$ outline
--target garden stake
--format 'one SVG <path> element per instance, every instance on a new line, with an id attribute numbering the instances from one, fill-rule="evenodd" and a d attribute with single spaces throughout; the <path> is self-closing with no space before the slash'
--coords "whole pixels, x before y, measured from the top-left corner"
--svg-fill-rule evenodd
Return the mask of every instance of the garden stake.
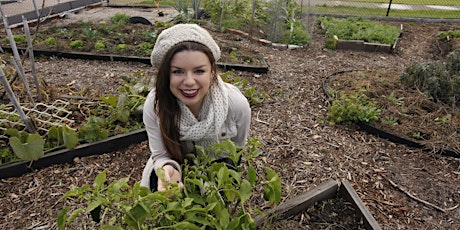
<path id="1" fill-rule="evenodd" d="M 13 36 L 10 28 L 9 27 L 6 16 L 2 16 L 4 25 L 6 29 L 7 34 L 10 41 L 10 43 L 13 53 L 13 65 L 14 63 L 17 71 L 17 72 L 24 84 L 28 94 L 31 99 L 31 101 L 34 105 L 34 101 L 32 95 L 30 91 L 29 85 L 24 73 L 21 62 L 18 50 Z"/>
<path id="2" fill-rule="evenodd" d="M 23 21 L 23 25 L 26 35 L 28 46 L 29 56 L 31 68 L 33 79 L 34 79 L 37 92 L 37 96 L 39 101 L 43 100 L 40 92 L 40 87 L 39 82 L 37 77 L 34 63 L 34 59 L 33 46 L 30 36 L 30 32 L 27 20 L 23 15 L 22 17 Z"/>
<path id="3" fill-rule="evenodd" d="M 11 87 L 7 80 L 2 68 L 0 68 L 0 81 L 1 81 L 8 96 L 13 105 L 17 111 L 20 117 L 25 124 L 26 127 L 30 134 L 31 133 L 35 133 L 35 129 L 33 124 L 27 116 L 26 116 L 13 92 Z"/>

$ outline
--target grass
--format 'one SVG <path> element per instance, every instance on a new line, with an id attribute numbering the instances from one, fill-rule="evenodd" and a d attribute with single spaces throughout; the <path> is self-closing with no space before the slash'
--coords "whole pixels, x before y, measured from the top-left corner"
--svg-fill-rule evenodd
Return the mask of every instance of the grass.
<path id="1" fill-rule="evenodd" d="M 386 8 L 369 8 L 365 7 L 343 6 L 329 6 L 324 4 L 322 5 L 317 5 L 312 7 L 312 12 L 330 14 L 348 15 L 363 16 L 386 16 L 387 10 Z M 406 17 L 429 18 L 460 18 L 460 11 L 431 10 L 403 10 L 391 9 L 389 13 L 389 17 Z"/>
<path id="2" fill-rule="evenodd" d="M 419 5 L 417 4 L 424 5 L 434 5 L 453 6 L 460 6 L 460 1 L 456 0 L 444 0 L 440 1 L 430 0 L 416 0 L 418 1 L 410 0 L 396 0 L 391 3 L 393 4 L 412 4 Z M 358 2 L 377 3 L 388 3 L 391 1 L 387 0 L 343 0 L 341 1 Z"/>

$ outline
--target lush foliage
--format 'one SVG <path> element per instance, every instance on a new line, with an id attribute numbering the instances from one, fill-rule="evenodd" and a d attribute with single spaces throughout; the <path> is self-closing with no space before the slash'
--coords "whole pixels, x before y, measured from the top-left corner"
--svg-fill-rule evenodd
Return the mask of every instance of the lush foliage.
<path id="1" fill-rule="evenodd" d="M 142 128 L 143 124 L 140 120 L 141 116 L 141 108 L 151 87 L 152 82 L 145 82 L 145 76 L 140 72 L 135 72 L 133 76 L 123 76 L 124 85 L 120 87 L 118 96 L 112 95 L 100 98 L 100 102 L 97 107 L 93 107 L 87 120 L 82 122 L 80 126 L 71 128 L 65 125 L 49 127 L 48 132 L 40 131 L 31 135 L 25 131 L 21 131 L 16 127 L 12 127 L 5 130 L 2 134 L 9 137 L 9 145 L 12 151 L 2 151 L 1 163 L 7 163 L 14 160 L 24 160 L 28 161 L 37 160 L 45 154 L 49 152 L 64 148 L 72 149 L 80 143 L 96 141 L 106 139 L 107 137 L 125 133 Z M 12 153 L 17 156 L 12 156 Z"/>
<path id="2" fill-rule="evenodd" d="M 441 64 L 436 62 L 432 62 L 424 64 L 418 63 L 412 63 L 400 76 L 401 80 L 406 86 L 416 88 L 425 93 L 436 100 L 450 104 L 459 104 L 460 98 L 460 50 L 456 49 L 447 56 L 445 64 Z"/>
<path id="3" fill-rule="evenodd" d="M 317 20 L 324 30 L 328 40 L 325 44 L 336 44 L 334 40 L 338 38 L 338 39 L 343 40 L 362 40 L 366 42 L 372 43 L 387 44 L 394 45 L 401 32 L 401 29 L 395 26 L 373 22 L 369 20 L 364 19 L 360 17 L 350 17 L 343 19 L 335 18 L 326 16 L 322 16 Z M 328 48 L 334 48 L 329 46 Z"/>
<path id="4" fill-rule="evenodd" d="M 329 106 L 328 111 L 328 119 L 331 123 L 336 124 L 345 124 L 345 125 L 358 122 L 363 122 L 370 123 L 379 119 L 381 111 L 376 104 L 369 100 L 365 94 L 361 93 L 344 94 L 342 93 L 339 97 L 333 101 L 331 106 Z"/>
<path id="5" fill-rule="evenodd" d="M 450 30 L 446 31 L 438 32 L 437 36 L 439 40 L 446 41 L 448 41 L 455 38 L 460 38 L 460 30 Z"/>
<path id="6" fill-rule="evenodd" d="M 264 99 L 268 97 L 268 95 L 264 92 L 259 92 L 252 86 L 250 86 L 248 80 L 242 78 L 238 76 L 233 72 L 229 71 L 226 72 L 222 74 L 221 75 L 223 81 L 230 83 L 238 87 L 248 100 L 250 104 L 250 105 L 254 105 L 262 103 Z"/>
<path id="7" fill-rule="evenodd" d="M 65 207 L 60 213 L 57 221 L 59 230 L 74 223 L 76 218 L 80 218 L 79 221 L 90 222 L 89 215 L 99 223 L 93 222 L 95 229 L 98 225 L 102 229 L 243 229 L 256 229 L 252 216 L 255 207 L 250 207 L 248 201 L 252 196 L 256 185 L 263 188 L 265 199 L 273 204 L 279 203 L 281 198 L 281 181 L 276 172 L 266 166 L 263 172 L 258 173 L 252 165 L 252 159 L 260 154 L 258 141 L 253 139 L 243 148 L 235 146 L 231 141 L 225 141 L 218 144 L 209 152 L 205 153 L 203 147 L 197 146 L 201 153 L 190 162 L 182 166 L 183 181 L 185 188 L 183 192 L 179 191 L 176 183 L 169 184 L 170 189 L 166 192 L 151 192 L 137 182 L 132 186 L 128 184 L 129 178 L 123 178 L 108 184 L 106 177 L 106 171 L 101 172 L 96 178 L 93 185 L 86 184 L 79 187 L 74 187 L 62 197 L 68 202 L 70 207 Z M 229 167 L 224 163 L 215 162 L 208 154 L 217 154 L 226 153 L 235 164 L 237 168 Z M 79 208 L 82 201 L 85 203 L 84 208 Z"/>

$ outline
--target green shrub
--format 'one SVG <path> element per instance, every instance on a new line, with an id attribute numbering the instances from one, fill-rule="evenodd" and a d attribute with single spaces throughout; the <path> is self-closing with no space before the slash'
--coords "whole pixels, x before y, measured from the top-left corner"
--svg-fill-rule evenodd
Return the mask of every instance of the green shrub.
<path id="1" fill-rule="evenodd" d="M 454 38 L 460 38 L 460 30 L 450 30 L 446 31 L 443 31 L 438 33 L 437 36 L 439 40 L 446 41 L 450 40 Z"/>
<path id="2" fill-rule="evenodd" d="M 436 62 L 432 62 L 424 64 L 417 63 L 413 63 L 399 76 L 402 83 L 411 88 L 416 88 L 427 95 L 433 98 L 434 100 L 449 104 L 453 103 L 458 104 L 460 96 L 460 49 L 452 52 L 447 56 L 445 65 Z"/>
<path id="3" fill-rule="evenodd" d="M 63 197 L 67 206 L 59 213 L 57 221 L 58 229 L 66 229 L 78 217 L 79 223 L 85 225 L 92 221 L 90 217 L 98 222 L 101 229 L 256 229 L 255 223 L 251 215 L 254 208 L 248 204 L 248 200 L 252 197 L 255 186 L 262 192 L 264 199 L 274 206 L 281 201 L 281 181 L 276 172 L 268 167 L 258 173 L 253 165 L 252 159 L 260 154 L 258 148 L 261 144 L 256 140 L 249 140 L 247 145 L 243 148 L 235 146 L 231 141 L 225 141 L 217 144 L 206 152 L 204 148 L 197 146 L 199 153 L 191 159 L 192 162 L 184 164 L 181 167 L 183 177 L 184 191 L 180 192 L 176 183 L 169 184 L 170 189 L 165 192 L 151 192 L 145 187 L 140 186 L 140 182 L 135 182 L 133 186 L 129 185 L 129 178 L 121 178 L 111 183 L 107 183 L 107 171 L 99 173 L 92 184 L 85 184 L 78 187 L 71 188 Z M 219 163 L 211 159 L 210 154 L 218 154 L 226 152 L 229 159 L 235 163 L 236 168 L 229 167 L 224 163 Z M 164 171 L 160 169 L 156 171 L 160 178 L 164 177 Z"/>
<path id="4" fill-rule="evenodd" d="M 302 46 L 308 44 L 311 40 L 311 39 L 310 35 L 306 29 L 305 25 L 300 21 L 295 21 L 294 24 L 293 28 L 292 37 L 291 36 L 290 30 L 288 29 L 285 31 L 283 40 L 279 42 L 281 42 L 287 44 L 299 45 Z"/>
<path id="5" fill-rule="evenodd" d="M 120 26 L 125 24 L 129 22 L 130 16 L 127 15 L 122 13 L 118 13 L 116 14 L 110 18 L 110 20 L 112 23 Z"/>
<path id="6" fill-rule="evenodd" d="M 334 100 L 331 106 L 329 106 L 328 113 L 328 119 L 330 123 L 337 124 L 342 124 L 346 125 L 357 122 L 363 122 L 370 123 L 379 119 L 381 111 L 374 102 L 371 102 L 366 95 L 362 94 L 349 94 L 349 95 L 342 93 L 338 99 Z"/>
<path id="7" fill-rule="evenodd" d="M 27 42 L 26 37 L 25 35 L 13 35 L 13 40 L 14 38 L 15 43 L 25 43 Z M 3 43 L 8 44 L 10 43 L 10 41 L 9 37 L 5 37 L 3 41 Z"/>
<path id="8" fill-rule="evenodd" d="M 72 49 L 83 49 L 84 45 L 84 42 L 81 40 L 77 40 L 70 42 L 69 47 Z"/>
<path id="9" fill-rule="evenodd" d="M 97 50 L 104 50 L 106 47 L 104 43 L 105 42 L 99 41 L 95 43 L 94 48 Z"/>
<path id="10" fill-rule="evenodd" d="M 48 38 L 44 40 L 44 43 L 49 46 L 52 46 L 56 44 L 56 39 L 53 37 L 48 37 Z"/>
<path id="11" fill-rule="evenodd" d="M 116 50 L 120 51 L 125 50 L 128 48 L 127 44 L 119 44 L 116 46 Z"/>
<path id="12" fill-rule="evenodd" d="M 151 43 L 147 42 L 143 42 L 137 46 L 138 51 L 141 53 L 148 55 L 151 53 L 154 45 Z"/>

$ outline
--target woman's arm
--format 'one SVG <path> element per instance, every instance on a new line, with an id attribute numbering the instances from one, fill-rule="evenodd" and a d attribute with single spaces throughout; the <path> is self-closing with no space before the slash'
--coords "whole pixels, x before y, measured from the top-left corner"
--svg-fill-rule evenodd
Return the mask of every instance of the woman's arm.
<path id="1" fill-rule="evenodd" d="M 151 154 L 150 158 L 147 162 L 142 175 L 141 185 L 150 188 L 149 181 L 151 173 L 155 170 L 162 167 L 166 165 L 170 165 L 176 169 L 180 169 L 179 164 L 170 157 L 164 146 L 159 125 L 158 117 L 154 110 L 155 91 L 153 89 L 147 97 L 143 109 L 143 119 L 145 126 L 147 134 L 149 147 Z"/>
<path id="2" fill-rule="evenodd" d="M 237 135 L 230 139 L 237 145 L 240 146 L 245 146 L 246 142 L 249 135 L 251 120 L 251 109 L 249 103 L 247 99 L 236 86 L 230 85 L 228 86 L 229 90 L 229 112 L 236 125 L 237 131 Z"/>

